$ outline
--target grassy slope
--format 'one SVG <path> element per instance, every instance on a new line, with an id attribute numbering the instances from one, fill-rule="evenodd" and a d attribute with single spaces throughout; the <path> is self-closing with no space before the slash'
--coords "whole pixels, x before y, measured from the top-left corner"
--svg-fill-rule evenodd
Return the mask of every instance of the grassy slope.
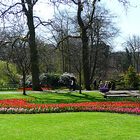
<path id="1" fill-rule="evenodd" d="M 5 115 L 7 114 L 0 115 L 0 139 L 3 140 L 12 140 L 10 139 L 17 140 L 91 140 L 126 140 L 139 140 L 140 138 L 140 132 L 139 134 L 140 126 L 140 117 L 138 116 L 123 114 L 101 113 L 89 112 L 79 113 L 69 113 L 47 114 L 41 114 L 19 115 Z"/>

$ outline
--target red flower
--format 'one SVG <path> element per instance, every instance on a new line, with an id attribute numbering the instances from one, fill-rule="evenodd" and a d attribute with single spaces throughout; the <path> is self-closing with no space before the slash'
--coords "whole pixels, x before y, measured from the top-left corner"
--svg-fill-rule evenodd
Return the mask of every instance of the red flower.
<path id="1" fill-rule="evenodd" d="M 138 102 L 130 102 L 126 101 L 118 102 L 92 102 L 74 103 L 70 103 L 52 104 L 38 104 L 26 102 L 28 101 L 24 99 L 7 99 L 5 100 L 0 100 L 0 107 L 3 108 L 22 108 L 23 110 L 26 109 L 32 109 L 33 112 L 37 111 L 38 112 L 53 112 L 70 111 L 105 111 L 112 112 L 129 113 L 133 113 L 140 114 L 140 103 Z"/>

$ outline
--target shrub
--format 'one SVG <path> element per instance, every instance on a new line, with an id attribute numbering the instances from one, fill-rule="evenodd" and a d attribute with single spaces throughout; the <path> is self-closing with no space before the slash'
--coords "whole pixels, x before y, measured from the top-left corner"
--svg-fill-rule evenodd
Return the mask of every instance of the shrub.
<path id="1" fill-rule="evenodd" d="M 42 86 L 46 86 L 46 85 L 53 88 L 56 88 L 60 86 L 59 81 L 60 76 L 61 75 L 57 74 L 44 73 L 40 75 L 40 82 Z"/>
<path id="2" fill-rule="evenodd" d="M 127 69 L 129 70 L 125 73 L 124 78 L 125 87 L 128 89 L 138 89 L 139 85 L 139 77 L 136 72 L 132 66 L 131 66 Z"/>
<path id="3" fill-rule="evenodd" d="M 19 80 L 19 79 L 16 67 L 15 65 L 10 63 L 7 65 L 7 63 L 3 61 L 0 61 L 0 85 L 4 86 L 8 84 L 17 84 Z"/>
<path id="4" fill-rule="evenodd" d="M 26 76 L 26 80 L 25 85 L 27 87 L 32 87 L 32 77 L 33 76 L 30 75 Z"/>
<path id="5" fill-rule="evenodd" d="M 60 77 L 60 75 L 58 74 L 42 73 L 44 74 L 41 74 L 39 78 L 41 86 L 43 87 L 47 87 L 45 86 L 53 88 L 58 88 L 60 85 L 59 81 Z M 29 74 L 26 78 L 26 82 L 25 85 L 26 83 L 26 87 L 32 87 L 32 76 L 30 75 Z M 20 84 L 22 87 L 22 82 Z"/>
<path id="6" fill-rule="evenodd" d="M 124 76 L 125 75 L 119 75 L 117 79 L 114 81 L 116 86 L 116 90 L 124 90 L 125 89 Z"/>
<path id="7" fill-rule="evenodd" d="M 74 75 L 75 74 L 64 72 L 66 73 L 63 73 L 60 77 L 59 83 L 60 82 L 62 86 L 66 86 L 66 87 L 70 88 L 71 82 L 72 77 L 73 78 L 76 79 Z"/>

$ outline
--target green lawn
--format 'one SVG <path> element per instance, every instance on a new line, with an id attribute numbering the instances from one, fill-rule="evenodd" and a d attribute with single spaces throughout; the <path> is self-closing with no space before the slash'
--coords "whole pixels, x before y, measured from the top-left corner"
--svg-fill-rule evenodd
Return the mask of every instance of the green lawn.
<path id="1" fill-rule="evenodd" d="M 32 102 L 39 103 L 64 103 L 81 102 L 85 102 L 96 101 L 100 101 L 104 100 L 103 96 L 97 92 L 86 92 L 82 94 L 80 94 L 77 92 L 68 92 L 58 93 L 46 92 L 38 93 L 34 93 L 31 91 L 27 93 L 27 96 L 22 95 L 22 93 L 12 94 L 2 94 L 2 91 L 0 95 L 0 100 L 3 99 L 19 98 L 23 98 L 32 99 Z"/>
<path id="2" fill-rule="evenodd" d="M 77 113 L 64 113 L 44 114 L 16 115 L 1 114 L 0 117 L 0 140 L 140 140 L 140 116 L 123 114 L 104 113 L 86 112 L 81 112 Z"/>
<path id="3" fill-rule="evenodd" d="M 34 93 L 31 91 L 27 93 L 27 96 L 22 95 L 22 93 L 10 94 L 12 93 L 6 94 L 1 94 L 4 92 L 0 92 L 0 100 L 3 99 L 20 98 L 25 98 L 30 100 L 30 102 L 37 103 L 68 103 L 85 102 L 102 101 L 120 101 L 124 100 L 131 101 L 140 101 L 140 98 L 129 97 L 127 98 L 128 97 L 121 98 L 123 97 L 119 98 L 111 98 L 105 99 L 100 93 L 96 91 L 97 92 L 90 91 L 92 92 L 84 92 L 81 94 L 80 94 L 77 92 L 71 92 L 65 91 L 61 93 L 62 92 L 57 93 L 47 92 L 41 92 L 37 93 L 37 92 Z"/>
<path id="4" fill-rule="evenodd" d="M 131 140 L 140 140 L 140 116 L 136 115 L 122 114 L 91 112 L 79 112 L 75 113 L 61 113 L 39 114 L 0 114 L 0 140 L 91 140 Z M 21 93 L 13 94 L 0 94 L 0 99 L 22 98 L 26 98 L 36 103 L 64 103 L 75 102 L 106 101 L 123 100 L 121 99 L 116 99 L 112 98 L 108 99 L 104 99 L 102 95 L 98 92 L 87 92 L 80 94 L 75 92 L 53 93 L 46 92 L 40 93 L 34 93 L 30 91 L 27 96 L 23 96 Z M 131 100 L 131 98 L 125 98 L 125 100 Z"/>

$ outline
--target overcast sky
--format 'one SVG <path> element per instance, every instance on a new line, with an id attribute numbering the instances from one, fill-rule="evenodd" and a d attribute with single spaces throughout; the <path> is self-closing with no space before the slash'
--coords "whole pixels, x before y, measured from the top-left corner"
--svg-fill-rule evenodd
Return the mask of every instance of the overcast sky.
<path id="1" fill-rule="evenodd" d="M 118 51 L 124 49 L 122 46 L 122 42 L 123 44 L 127 39 L 130 36 L 135 35 L 133 34 L 138 35 L 140 36 L 140 0 L 129 0 L 131 1 L 131 5 L 126 9 L 117 1 L 119 0 L 101 0 L 101 3 L 107 7 L 111 12 L 117 16 L 116 23 L 117 21 L 117 25 L 120 29 L 120 32 L 119 37 L 115 39 L 114 44 L 115 48 L 114 49 Z M 42 3 L 37 3 L 36 8 L 37 12 L 39 12 L 42 16 L 42 18 L 45 14 L 45 17 L 51 18 L 52 14 L 54 9 L 52 8 L 53 9 L 49 8 L 48 10 L 48 5 L 46 5 L 42 0 Z"/>

